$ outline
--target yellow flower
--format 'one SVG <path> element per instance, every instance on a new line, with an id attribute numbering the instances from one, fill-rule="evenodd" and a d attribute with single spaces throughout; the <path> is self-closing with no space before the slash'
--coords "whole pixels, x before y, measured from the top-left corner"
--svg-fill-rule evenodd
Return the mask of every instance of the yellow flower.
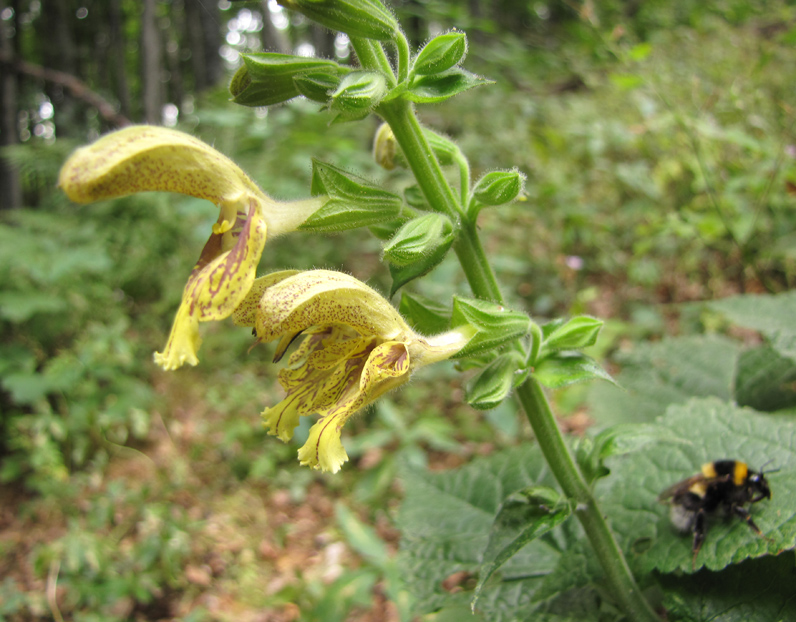
<path id="1" fill-rule="evenodd" d="M 219 206 L 220 214 L 183 291 L 182 299 L 166 347 L 162 353 L 155 353 L 155 362 L 165 369 L 175 369 L 185 364 L 198 364 L 197 352 L 201 343 L 198 327 L 199 322 L 223 319 L 231 315 L 251 287 L 266 239 L 266 232 L 271 236 L 294 230 L 326 202 L 326 197 L 317 197 L 304 202 L 280 203 L 270 198 L 231 160 L 205 143 L 185 133 L 157 126 L 134 126 L 106 135 L 91 145 L 75 150 L 60 171 L 59 185 L 73 202 L 85 203 L 147 191 L 171 191 L 209 200 Z"/>
<path id="2" fill-rule="evenodd" d="M 340 439 L 343 426 L 353 414 L 388 391 L 408 381 L 412 372 L 419 367 L 448 358 L 460 350 L 473 335 L 467 328 L 426 338 L 414 332 L 386 299 L 360 281 L 343 273 L 321 270 L 303 272 L 289 271 L 275 273 L 257 280 L 233 317 L 239 325 L 252 326 L 259 341 L 266 342 L 279 339 L 274 360 L 279 361 L 295 338 L 302 336 L 302 341 L 279 374 L 280 383 L 287 393 L 284 400 L 262 413 L 268 432 L 284 441 L 290 440 L 301 416 L 317 413 L 320 417 L 310 430 L 309 438 L 298 454 L 301 464 L 325 471 L 337 472 L 348 458 Z"/>

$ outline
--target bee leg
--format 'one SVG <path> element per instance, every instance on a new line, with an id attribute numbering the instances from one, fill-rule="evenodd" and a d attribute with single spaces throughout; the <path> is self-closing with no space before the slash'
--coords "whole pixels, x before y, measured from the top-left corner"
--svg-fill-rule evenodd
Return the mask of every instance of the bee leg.
<path id="1" fill-rule="evenodd" d="M 744 520 L 749 526 L 753 530 L 759 535 L 762 536 L 762 532 L 753 520 L 750 514 L 747 510 L 740 506 L 733 506 L 732 511 L 735 515 Z"/>
<path id="2" fill-rule="evenodd" d="M 700 549 L 704 541 L 706 530 L 705 515 L 704 511 L 700 509 L 695 513 L 693 530 L 694 534 L 692 548 L 693 553 L 692 566 L 692 570 L 695 569 L 696 559 Z"/>

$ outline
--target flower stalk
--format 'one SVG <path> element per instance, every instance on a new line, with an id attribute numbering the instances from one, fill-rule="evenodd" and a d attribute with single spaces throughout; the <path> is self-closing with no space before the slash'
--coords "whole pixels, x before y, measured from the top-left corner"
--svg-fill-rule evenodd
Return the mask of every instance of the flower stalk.
<path id="1" fill-rule="evenodd" d="M 653 622 L 659 619 L 641 592 L 598 504 L 565 443 L 547 399 L 539 383 L 531 375 L 517 390 L 517 397 L 532 427 L 535 436 L 555 477 L 565 494 L 576 502 L 576 513 L 601 564 L 613 594 L 629 618 L 641 622 Z M 375 110 L 389 125 L 411 168 L 421 189 L 432 208 L 456 220 L 460 227 L 454 249 L 473 293 L 476 297 L 502 303 L 503 298 L 498 282 L 484 251 L 474 222 L 469 219 L 467 213 L 443 175 L 441 168 L 426 140 L 411 103 L 398 99 L 379 105 Z M 371 48 L 372 56 L 361 61 L 376 60 L 379 54 Z"/>

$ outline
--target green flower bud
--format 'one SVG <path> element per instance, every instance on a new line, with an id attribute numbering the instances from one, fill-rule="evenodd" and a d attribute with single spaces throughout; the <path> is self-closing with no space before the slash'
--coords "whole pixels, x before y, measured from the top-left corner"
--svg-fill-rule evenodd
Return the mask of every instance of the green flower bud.
<path id="1" fill-rule="evenodd" d="M 467 324 L 474 328 L 477 332 L 464 349 L 458 353 L 457 357 L 465 357 L 482 352 L 492 350 L 529 333 L 531 325 L 531 319 L 525 313 L 507 310 L 501 305 L 489 301 L 454 297 L 453 312 L 451 320 L 451 327 L 455 328 Z"/>
<path id="2" fill-rule="evenodd" d="M 398 24 L 392 13 L 378 0 L 278 0 L 279 4 L 286 8 L 296 10 L 312 20 L 331 29 L 345 33 L 350 36 L 385 41 L 392 40 L 400 30 Z"/>
<path id="3" fill-rule="evenodd" d="M 243 64 L 233 77 L 229 88 L 235 103 L 250 106 L 269 106 L 287 101 L 302 94 L 294 81 L 295 77 L 308 73 L 327 75 L 329 80 L 337 80 L 337 75 L 345 69 L 333 61 L 272 53 L 242 54 Z"/>
<path id="4" fill-rule="evenodd" d="M 396 139 L 389 125 L 384 122 L 378 129 L 374 138 L 373 153 L 375 161 L 383 168 L 387 170 L 391 170 L 395 168 L 396 164 L 395 160 L 396 152 L 398 148 Z"/>
<path id="5" fill-rule="evenodd" d="M 427 75 L 440 73 L 457 65 L 463 60 L 467 50 L 466 34 L 459 32 L 451 32 L 436 37 L 427 43 L 419 53 L 414 62 L 413 73 L 417 75 Z"/>
<path id="6" fill-rule="evenodd" d="M 357 115 L 369 112 L 383 99 L 387 92 L 387 84 L 386 79 L 381 73 L 360 71 L 350 73 L 344 77 L 336 90 L 332 93 L 330 105 L 331 109 L 346 115 Z"/>
<path id="7" fill-rule="evenodd" d="M 390 263 L 396 266 L 406 266 L 417 262 L 433 254 L 441 247 L 449 248 L 455 238 L 451 222 L 446 216 L 436 213 L 431 213 L 411 220 L 402 227 L 384 248 L 384 258 Z"/>
<path id="8" fill-rule="evenodd" d="M 486 174 L 482 177 L 478 181 L 473 189 L 472 195 L 474 200 L 484 205 L 492 206 L 505 204 L 513 200 L 519 195 L 523 188 L 524 182 L 524 176 L 515 169 L 511 171 L 493 171 Z"/>

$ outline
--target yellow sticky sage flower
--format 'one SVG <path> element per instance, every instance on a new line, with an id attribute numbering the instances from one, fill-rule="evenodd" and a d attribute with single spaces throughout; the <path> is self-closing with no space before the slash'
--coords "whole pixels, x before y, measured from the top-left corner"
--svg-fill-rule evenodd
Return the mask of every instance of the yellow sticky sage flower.
<path id="1" fill-rule="evenodd" d="M 59 185 L 72 201 L 85 203 L 147 191 L 170 191 L 209 200 L 219 206 L 220 214 L 183 291 L 182 299 L 166 347 L 162 353 L 155 353 L 155 362 L 165 369 L 176 369 L 186 363 L 194 366 L 198 363 L 197 352 L 201 343 L 198 327 L 199 322 L 223 319 L 229 317 L 251 288 L 266 239 L 266 233 L 271 236 L 294 230 L 326 202 L 326 197 L 318 197 L 305 201 L 281 203 L 270 198 L 231 160 L 205 143 L 183 132 L 156 126 L 133 126 L 105 135 L 91 145 L 75 150 L 60 171 Z"/>
<path id="2" fill-rule="evenodd" d="M 267 342 L 278 339 L 275 362 L 283 357 L 288 347 L 297 337 L 302 336 L 302 341 L 279 374 L 279 380 L 287 395 L 281 402 L 263 412 L 264 423 L 270 433 L 285 441 L 290 440 L 301 416 L 317 413 L 320 418 L 312 427 L 307 441 L 297 453 L 301 464 L 325 471 L 336 473 L 348 459 L 340 439 L 343 426 L 353 414 L 388 391 L 408 381 L 412 372 L 419 367 L 449 358 L 465 346 L 472 336 L 469 327 L 430 337 L 424 337 L 414 332 L 386 299 L 365 284 L 344 273 L 322 270 L 288 271 L 275 273 L 257 280 L 232 317 L 238 325 L 253 327 L 258 341 Z"/>

